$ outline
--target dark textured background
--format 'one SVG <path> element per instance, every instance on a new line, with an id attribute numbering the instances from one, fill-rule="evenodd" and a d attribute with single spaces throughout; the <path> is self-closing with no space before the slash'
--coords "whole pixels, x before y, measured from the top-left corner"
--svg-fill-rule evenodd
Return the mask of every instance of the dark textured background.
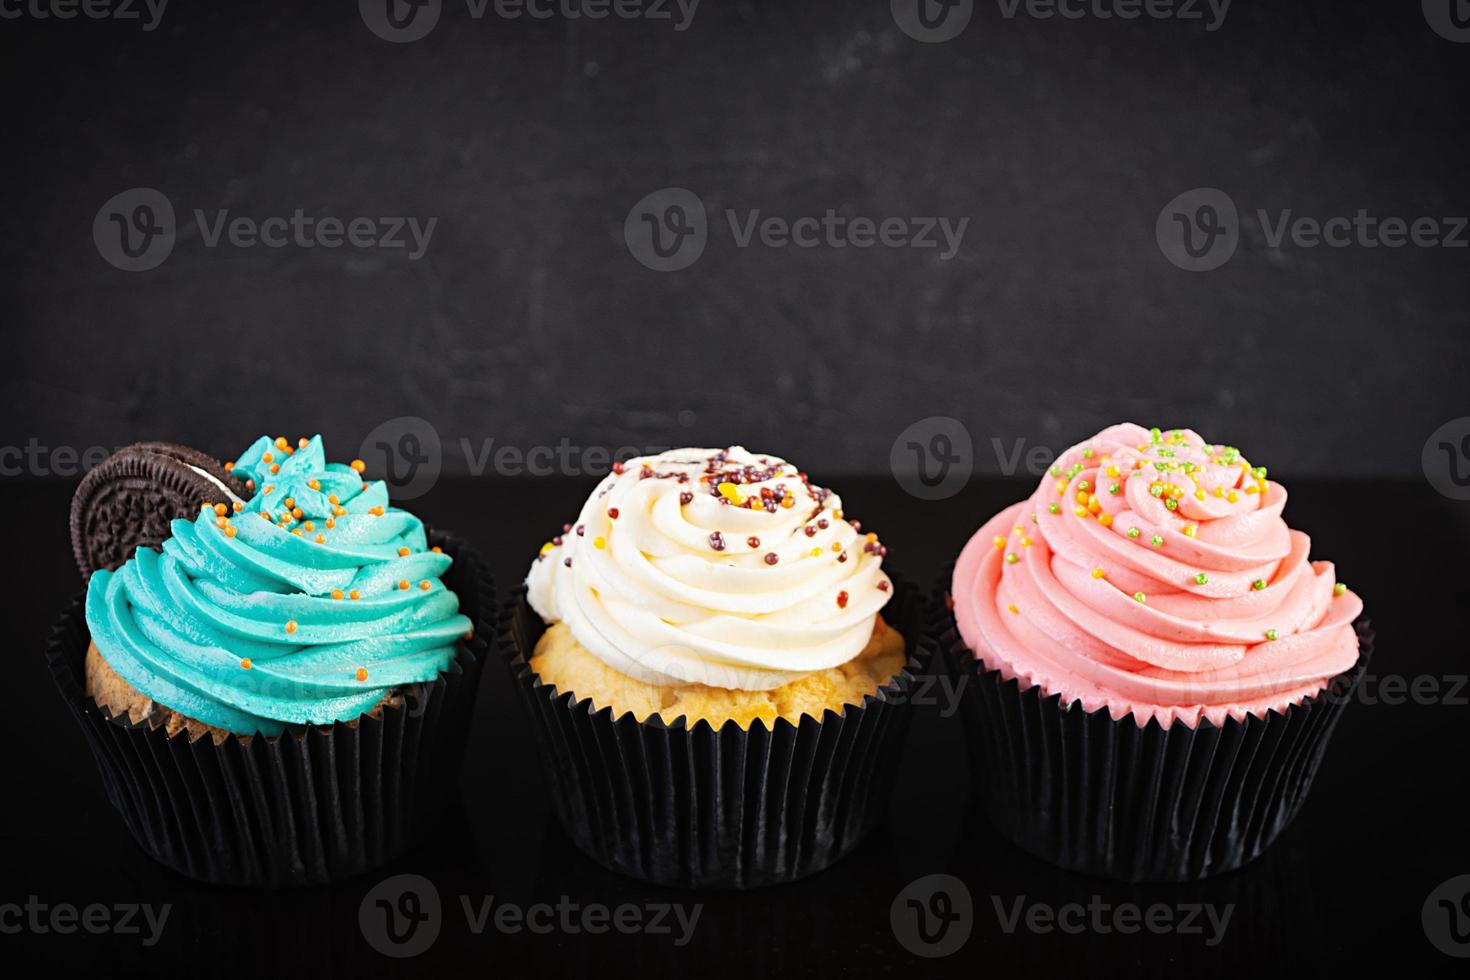
<path id="1" fill-rule="evenodd" d="M 1226 267 L 1199 275 L 1175 269 L 1155 245 L 1154 221 L 1167 200 L 1197 185 L 1224 188 L 1242 210 L 1291 208 L 1301 216 L 1470 214 L 1464 96 L 1470 84 L 1470 47 L 1437 37 L 1415 3 L 1235 1 L 1220 31 L 1181 21 L 1008 20 L 987 0 L 955 41 L 922 45 L 897 30 L 886 3 L 702 3 L 686 32 L 666 22 L 473 19 L 453 0 L 427 39 L 395 46 L 370 34 L 351 0 L 307 5 L 171 3 L 157 30 L 92 20 L 0 20 L 7 198 L 0 230 L 0 293 L 11 373 L 0 391 L 1 444 L 108 445 L 161 436 L 231 455 L 261 431 L 321 431 L 345 455 L 381 420 L 423 415 L 446 441 L 445 469 L 465 468 L 456 440 L 617 446 L 746 443 L 829 474 L 886 472 L 889 447 L 903 427 L 930 414 L 959 417 L 976 439 L 979 471 L 998 471 L 991 437 L 1064 447 L 1116 419 L 1192 426 L 1288 473 L 1411 476 L 1428 432 L 1466 410 L 1470 250 L 1269 249 L 1252 221 Z M 719 220 L 702 259 L 681 273 L 650 272 L 623 245 L 622 223 L 634 201 L 670 184 L 696 190 L 714 219 L 726 206 L 772 214 L 944 215 L 971 219 L 959 256 L 942 263 L 933 251 L 737 248 Z M 194 207 L 250 215 L 410 215 L 440 218 L 425 259 L 380 252 L 204 248 L 185 218 Z M 161 189 L 180 214 L 180 242 L 161 268 L 131 275 L 105 264 L 91 240 L 92 218 L 112 195 L 137 185 Z"/>

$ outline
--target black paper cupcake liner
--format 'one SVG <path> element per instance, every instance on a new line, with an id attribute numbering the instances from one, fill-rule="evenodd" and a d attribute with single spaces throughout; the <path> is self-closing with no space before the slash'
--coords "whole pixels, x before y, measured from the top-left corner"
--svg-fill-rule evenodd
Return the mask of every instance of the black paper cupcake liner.
<path id="1" fill-rule="evenodd" d="M 1361 650 L 1356 665 L 1333 679 L 1322 693 L 1264 717 L 1228 718 L 1220 727 L 1202 719 L 1195 728 L 1176 720 L 1165 728 L 1154 718 L 1141 728 L 1130 714 L 1114 721 L 1106 706 L 1090 713 L 1076 703 L 1064 705 L 1059 694 L 1045 696 L 1037 685 L 1023 690 L 1019 681 L 987 668 L 963 642 L 946 601 L 935 603 L 934 631 L 942 652 L 943 668 L 965 686 L 960 699 L 976 786 L 990 822 L 1016 845 L 1064 869 L 1134 882 L 1181 882 L 1229 872 L 1257 859 L 1277 838 L 1303 806 L 1332 732 L 1372 656 L 1374 635 L 1365 618 L 1354 624 Z M 950 582 L 945 578 L 938 595 L 946 599 Z"/>
<path id="2" fill-rule="evenodd" d="M 81 595 L 76 598 L 52 631 L 46 653 L 56 684 L 85 733 L 109 799 L 142 849 L 157 861 L 189 877 L 209 883 L 268 888 L 325 884 L 381 866 L 410 846 L 442 809 L 458 780 L 470 711 L 495 634 L 496 598 L 491 578 L 478 554 L 456 537 L 436 532 L 429 537 L 455 559 L 444 579 L 475 627 L 473 639 L 460 643 L 457 657 L 434 681 L 401 688 L 401 702 L 351 723 L 296 728 L 278 737 L 227 738 L 217 746 L 209 736 L 191 740 L 185 731 L 170 737 L 163 727 L 112 716 L 85 693 L 84 660 L 89 641 Z"/>
<path id="3" fill-rule="evenodd" d="M 729 720 L 717 730 L 704 720 L 690 727 L 683 716 L 666 721 L 656 714 L 643 723 L 543 683 L 528 664 L 545 626 L 520 593 L 507 607 L 501 650 L 540 742 L 551 806 L 578 849 L 612 870 L 655 884 L 695 889 L 746 889 L 791 881 L 822 870 L 852 850 L 883 818 L 912 709 L 911 698 L 919 676 L 934 662 L 933 640 L 926 636 L 927 603 L 920 591 L 894 578 L 895 594 L 884 610 L 885 619 L 904 636 L 909 660 L 897 676 L 860 704 L 826 711 L 820 721 L 804 715 L 798 724 L 779 718 L 771 729 L 758 720 L 745 730 Z"/>

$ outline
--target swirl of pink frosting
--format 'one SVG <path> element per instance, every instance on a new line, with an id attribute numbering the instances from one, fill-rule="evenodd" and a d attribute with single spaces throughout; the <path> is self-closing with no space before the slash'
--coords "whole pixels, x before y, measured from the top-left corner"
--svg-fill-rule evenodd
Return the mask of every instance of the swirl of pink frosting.
<path id="1" fill-rule="evenodd" d="M 1287 492 L 1231 447 L 1208 443 L 1190 430 L 1159 431 L 1121 423 L 1064 452 L 1032 496 L 995 516 L 969 541 L 958 559 L 951 587 L 960 638 L 988 667 L 1091 711 L 1106 705 L 1116 720 L 1131 713 L 1140 726 L 1153 717 L 1166 727 L 1176 718 L 1190 725 L 1282 710 L 1324 689 L 1331 678 L 1355 665 L 1360 651 L 1353 623 L 1364 607 L 1360 599 L 1336 581 L 1332 563 L 1308 560 L 1309 537 L 1288 527 L 1282 517 Z"/>

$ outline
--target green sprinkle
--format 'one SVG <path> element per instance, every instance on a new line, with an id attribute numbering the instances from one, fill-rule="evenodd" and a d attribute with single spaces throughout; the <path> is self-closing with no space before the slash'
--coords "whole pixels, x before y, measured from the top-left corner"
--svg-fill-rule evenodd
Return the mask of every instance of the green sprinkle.
<path id="1" fill-rule="evenodd" d="M 1345 583 L 1339 582 L 1334 585 L 1333 593 L 1334 591 L 1334 596 L 1341 596 L 1347 592 L 1347 587 Z"/>
<path id="2" fill-rule="evenodd" d="M 1073 478 L 1085 468 L 1080 464 L 1075 464 L 1067 470 L 1066 474 L 1068 479 Z"/>
<path id="3" fill-rule="evenodd" d="M 1094 453 L 1093 450 L 1089 448 L 1082 449 L 1082 456 L 1089 459 L 1093 457 Z"/>
<path id="4" fill-rule="evenodd" d="M 1136 539 L 1141 535 L 1140 529 L 1136 527 L 1132 527 L 1126 532 L 1128 537 Z"/>
<path id="5" fill-rule="evenodd" d="M 1207 573 L 1201 572 L 1195 575 L 1194 580 L 1196 584 L 1201 585 L 1208 583 L 1208 578 Z"/>
<path id="6" fill-rule="evenodd" d="M 1121 491 L 1121 486 L 1117 483 L 1113 483 L 1108 488 L 1108 493 L 1115 495 L 1119 494 Z"/>
<path id="7" fill-rule="evenodd" d="M 1171 497 L 1165 500 L 1166 509 L 1172 512 L 1178 509 L 1178 501 Z"/>
<path id="8" fill-rule="evenodd" d="M 1192 462 L 1187 461 L 1182 464 L 1183 470 L 1187 473 L 1192 473 L 1198 467 Z"/>
<path id="9" fill-rule="evenodd" d="M 1081 491 L 1089 491 L 1091 488 L 1091 483 L 1087 480 L 1078 481 L 1078 489 Z"/>
<path id="10" fill-rule="evenodd" d="M 1164 539 L 1158 535 L 1153 535 L 1150 539 L 1151 544 L 1156 547 L 1162 547 L 1164 543 Z"/>
<path id="11" fill-rule="evenodd" d="M 1273 628 L 1265 631 L 1265 636 L 1266 640 L 1275 642 L 1279 637 L 1279 631 Z"/>
<path id="12" fill-rule="evenodd" d="M 1146 603 L 1146 596 L 1142 591 L 1133 593 L 1133 598 L 1140 603 Z"/>
<path id="13" fill-rule="evenodd" d="M 1005 561 L 1009 564 L 1013 564 L 1019 561 L 1019 556 L 1013 552 L 1008 552 L 1005 556 Z"/>
<path id="14" fill-rule="evenodd" d="M 1257 591 L 1264 590 L 1267 586 L 1265 579 L 1257 579 L 1252 584 L 1252 588 Z"/>
<path id="15" fill-rule="evenodd" d="M 1157 443 L 1161 441 L 1162 434 L 1160 429 L 1157 426 L 1150 429 L 1151 442 Z"/>
<path id="16" fill-rule="evenodd" d="M 1034 511 L 1030 518 L 1030 519 L 1033 524 L 1038 524 L 1038 516 Z"/>
<path id="17" fill-rule="evenodd" d="M 1267 468 L 1263 466 L 1258 466 L 1252 470 L 1253 476 L 1258 479 L 1264 479 L 1267 475 Z"/>
<path id="18" fill-rule="evenodd" d="M 1155 484 L 1150 487 L 1150 494 L 1156 498 L 1161 497 L 1163 492 L 1162 484 Z"/>
<path id="19" fill-rule="evenodd" d="M 1062 472 L 1059 466 L 1054 465 L 1050 468 L 1049 472 L 1052 477 L 1060 477 Z"/>
<path id="20" fill-rule="evenodd" d="M 1169 458 L 1174 458 L 1176 455 L 1174 449 L 1162 448 L 1157 451 L 1159 456 Z"/>
<path id="21" fill-rule="evenodd" d="M 1050 503 L 1048 506 L 1048 511 L 1052 514 L 1058 514 L 1060 509 L 1058 504 L 1054 503 Z"/>

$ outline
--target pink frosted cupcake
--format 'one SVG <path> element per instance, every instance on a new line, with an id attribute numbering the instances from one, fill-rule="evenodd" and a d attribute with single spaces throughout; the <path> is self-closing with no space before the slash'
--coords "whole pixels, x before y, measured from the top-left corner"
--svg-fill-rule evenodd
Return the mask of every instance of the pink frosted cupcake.
<path id="1" fill-rule="evenodd" d="M 1360 599 L 1337 581 L 1331 563 L 1309 560 L 1309 539 L 1281 519 L 1287 492 L 1233 448 L 1207 442 L 1190 430 L 1159 431 L 1123 423 L 1066 451 L 1030 498 L 997 514 L 970 540 L 957 561 L 951 585 L 955 663 L 976 673 L 969 700 L 988 812 L 997 826 L 1024 847 L 1064 867 L 1133 880 L 1182 880 L 1227 871 L 1256 857 L 1288 823 L 1304 799 L 1343 699 L 1335 696 L 1355 682 L 1368 652 Z"/>

